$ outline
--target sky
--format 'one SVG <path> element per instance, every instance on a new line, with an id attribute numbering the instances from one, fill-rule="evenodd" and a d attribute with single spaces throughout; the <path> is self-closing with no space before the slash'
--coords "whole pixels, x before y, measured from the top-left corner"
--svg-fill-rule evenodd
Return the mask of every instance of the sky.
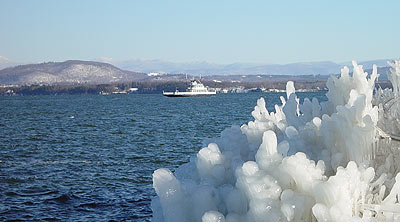
<path id="1" fill-rule="evenodd" d="M 92 60 L 101 57 L 116 60 L 143 59 L 158 59 L 176 62 L 204 61 L 225 64 L 238 62 L 255 63 L 274 63 L 283 64 L 295 62 L 322 61 L 343 62 L 353 60 L 364 61 L 368 60 L 400 57 L 400 1 L 256 1 L 234 1 L 214 0 L 192 1 L 118 0 L 112 1 L 90 0 L 0 0 L 0 55 L 16 62 L 25 62 L 62 61 L 70 59 Z"/>

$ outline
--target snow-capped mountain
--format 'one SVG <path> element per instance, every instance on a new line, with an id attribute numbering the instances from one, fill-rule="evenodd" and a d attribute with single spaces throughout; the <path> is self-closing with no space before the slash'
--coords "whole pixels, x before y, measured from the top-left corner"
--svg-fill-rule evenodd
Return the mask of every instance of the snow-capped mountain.
<path id="1" fill-rule="evenodd" d="M 41 84 L 76 83 L 97 84 L 117 82 L 124 82 L 137 80 L 147 78 L 146 74 L 122 70 L 110 64 L 90 61 L 70 60 L 63 62 L 49 62 L 37 64 L 21 65 L 0 70 L 0 84 L 14 84 L 18 85 L 25 84 Z"/>
<path id="2" fill-rule="evenodd" d="M 151 73 L 151 72 L 164 73 L 186 73 L 192 75 L 261 75 L 319 75 L 326 75 L 338 73 L 343 66 L 346 65 L 351 66 L 351 62 L 339 63 L 341 64 L 328 61 L 316 62 L 307 62 L 284 64 L 268 64 L 246 63 L 218 64 L 206 62 L 177 63 L 161 60 L 143 60 L 139 59 L 133 60 L 115 61 L 109 58 L 106 60 L 99 60 L 110 63 L 122 69 L 138 72 Z M 376 60 L 360 62 L 358 63 L 364 66 L 364 69 L 371 69 L 373 64 L 377 64 L 379 68 L 387 66 L 386 60 L 387 61 L 391 59 L 383 59 L 381 60 Z"/>

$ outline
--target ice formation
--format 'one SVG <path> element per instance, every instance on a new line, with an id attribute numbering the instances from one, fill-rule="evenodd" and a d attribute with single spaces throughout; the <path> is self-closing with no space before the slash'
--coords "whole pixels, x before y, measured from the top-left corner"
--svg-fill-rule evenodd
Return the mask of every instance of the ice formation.
<path id="1" fill-rule="evenodd" d="M 393 61 L 389 77 L 393 85 L 393 90 L 378 89 L 375 94 L 375 81 L 378 76 L 376 65 L 370 77 L 357 62 L 353 62 L 353 75 L 346 66 L 341 71 L 340 77 L 331 76 L 327 82 L 327 101 L 320 103 L 316 98 L 306 99 L 301 105 L 296 95 L 293 82 L 287 82 L 286 98 L 281 97 L 282 105 L 275 105 L 275 112 L 269 112 L 266 108 L 264 99 L 260 97 L 252 114 L 254 120 L 240 127 L 234 126 L 223 131 L 220 137 L 198 152 L 190 162 L 179 167 L 174 174 L 169 169 L 157 169 L 153 175 L 153 185 L 158 196 L 152 199 L 153 221 L 178 222 L 200 221 L 209 222 L 278 221 L 391 221 L 400 220 L 400 184 L 399 145 L 396 141 L 396 135 L 400 135 L 399 121 L 400 105 L 399 101 L 400 87 L 400 61 Z"/>

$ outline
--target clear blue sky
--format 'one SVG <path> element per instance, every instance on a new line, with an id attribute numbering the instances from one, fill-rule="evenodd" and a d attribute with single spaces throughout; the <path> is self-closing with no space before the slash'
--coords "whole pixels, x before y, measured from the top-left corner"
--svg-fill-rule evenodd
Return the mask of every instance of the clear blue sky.
<path id="1" fill-rule="evenodd" d="M 0 0 L 0 55 L 19 62 L 61 61 L 69 59 L 91 60 L 100 57 L 109 57 L 120 60 L 131 59 L 161 59 L 177 62 L 206 61 L 218 63 L 248 62 L 267 63 L 285 63 L 305 61 L 322 61 L 329 60 L 339 62 L 355 59 L 360 61 L 383 58 L 400 58 L 400 1 L 239 1 L 220 1 L 216 0 L 204 1 L 169 1 L 139 0 L 135 1 L 67 0 Z"/>

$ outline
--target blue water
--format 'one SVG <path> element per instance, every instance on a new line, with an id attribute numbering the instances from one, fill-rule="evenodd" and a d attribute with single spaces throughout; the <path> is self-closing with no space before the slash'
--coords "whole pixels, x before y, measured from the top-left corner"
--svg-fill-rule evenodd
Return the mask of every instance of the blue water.
<path id="1" fill-rule="evenodd" d="M 14 220 L 33 221 L 43 220 L 48 221 L 121 221 L 125 220 L 138 221 L 150 221 L 152 212 L 150 206 L 151 199 L 155 194 L 152 187 L 152 174 L 154 170 L 163 167 L 173 170 L 178 166 L 184 163 L 201 148 L 204 139 L 218 137 L 222 130 L 234 124 L 240 125 L 252 120 L 251 113 L 259 97 L 266 98 L 268 110 L 273 110 L 273 105 L 280 102 L 279 97 L 283 93 L 249 93 L 247 94 L 221 94 L 211 97 L 189 98 L 169 98 L 158 95 L 118 95 L 30 96 L 0 97 L 0 221 Z M 317 96 L 321 100 L 326 100 L 324 93 L 297 93 L 300 98 Z"/>

